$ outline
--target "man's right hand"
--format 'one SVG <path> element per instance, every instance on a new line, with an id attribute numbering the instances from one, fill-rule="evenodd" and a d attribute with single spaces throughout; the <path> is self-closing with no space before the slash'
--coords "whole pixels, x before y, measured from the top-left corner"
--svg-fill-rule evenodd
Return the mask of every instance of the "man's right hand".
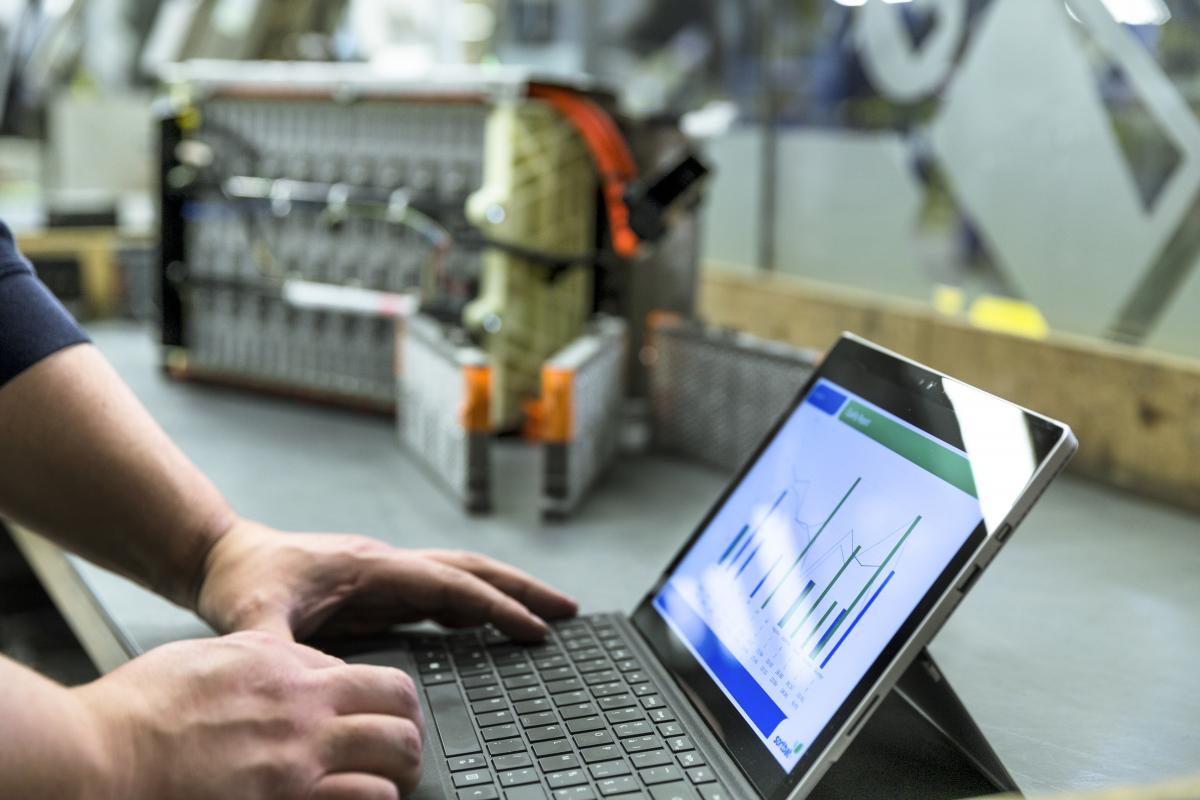
<path id="1" fill-rule="evenodd" d="M 93 796 L 116 800 L 394 800 L 413 791 L 419 779 L 423 722 L 414 684 L 404 672 L 390 668 L 350 664 L 308 648 L 264 633 L 239 633 L 217 639 L 170 643 L 134 660 L 93 683 L 73 690 L 88 714 L 107 753 L 111 786 Z"/>

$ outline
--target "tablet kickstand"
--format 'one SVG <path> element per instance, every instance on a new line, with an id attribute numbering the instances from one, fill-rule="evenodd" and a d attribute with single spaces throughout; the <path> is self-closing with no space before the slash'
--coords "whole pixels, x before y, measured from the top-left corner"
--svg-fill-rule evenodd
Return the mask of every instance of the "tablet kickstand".
<path id="1" fill-rule="evenodd" d="M 1015 782 L 926 649 L 919 654 L 838 762 L 831 768 L 810 797 L 816 800 L 828 798 L 887 798 L 891 800 L 955 800 L 1000 792 L 1020 792 Z"/>

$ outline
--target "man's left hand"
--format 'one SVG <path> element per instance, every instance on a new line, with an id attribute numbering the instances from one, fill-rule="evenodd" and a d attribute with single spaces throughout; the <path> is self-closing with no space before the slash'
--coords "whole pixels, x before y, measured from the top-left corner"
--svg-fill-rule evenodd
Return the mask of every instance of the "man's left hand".
<path id="1" fill-rule="evenodd" d="M 346 534 L 287 534 L 248 521 L 239 521 L 214 544 L 206 559 L 195 605 L 197 612 L 221 634 L 254 629 L 301 640 L 320 630 L 352 632 L 380 631 L 394 624 L 431 619 L 450 628 L 492 623 L 502 632 L 520 641 L 539 641 L 547 632 L 546 621 L 575 615 L 577 608 L 574 600 L 516 569 L 479 554 L 458 551 L 397 549 L 372 538 Z"/>

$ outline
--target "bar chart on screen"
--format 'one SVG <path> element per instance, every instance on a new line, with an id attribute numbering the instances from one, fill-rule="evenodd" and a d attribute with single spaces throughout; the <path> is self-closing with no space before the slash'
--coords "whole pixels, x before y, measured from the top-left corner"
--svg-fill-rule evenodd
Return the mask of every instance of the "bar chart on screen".
<path id="1" fill-rule="evenodd" d="M 717 630 L 740 631 L 750 647 L 749 666 L 761 669 L 763 678 L 798 710 L 808 684 L 830 665 L 843 642 L 853 633 L 891 581 L 903 559 L 905 545 L 918 530 L 923 516 L 918 514 L 893 527 L 873 532 L 860 531 L 853 525 L 855 493 L 862 497 L 871 490 L 869 482 L 864 488 L 863 476 L 855 476 L 829 509 L 816 509 L 806 503 L 812 481 L 800 481 L 776 494 L 771 504 L 756 519 L 743 523 L 731 536 L 712 568 L 723 573 L 718 580 L 727 586 L 720 603 L 703 602 Z"/>
<path id="2" fill-rule="evenodd" d="M 795 410 L 692 543 L 655 599 L 656 607 L 782 761 L 787 764 L 837 708 L 877 658 L 982 519 L 966 455 L 912 425 L 824 381 Z"/>

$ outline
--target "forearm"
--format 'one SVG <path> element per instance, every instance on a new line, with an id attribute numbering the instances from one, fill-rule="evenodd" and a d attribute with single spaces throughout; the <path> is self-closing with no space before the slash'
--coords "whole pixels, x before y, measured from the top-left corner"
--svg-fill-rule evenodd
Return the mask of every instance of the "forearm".
<path id="1" fill-rule="evenodd" d="M 0 388 L 0 513 L 95 562 L 130 577 L 183 606 L 193 607 L 206 553 L 237 518 L 218 491 L 171 442 L 95 348 L 84 344 L 53 354 Z"/>
<path id="2" fill-rule="evenodd" d="M 66 800 L 105 797 L 108 781 L 108 769 L 104 747 L 85 709 L 70 691 L 0 656 L 0 798 L 62 798 Z"/>

